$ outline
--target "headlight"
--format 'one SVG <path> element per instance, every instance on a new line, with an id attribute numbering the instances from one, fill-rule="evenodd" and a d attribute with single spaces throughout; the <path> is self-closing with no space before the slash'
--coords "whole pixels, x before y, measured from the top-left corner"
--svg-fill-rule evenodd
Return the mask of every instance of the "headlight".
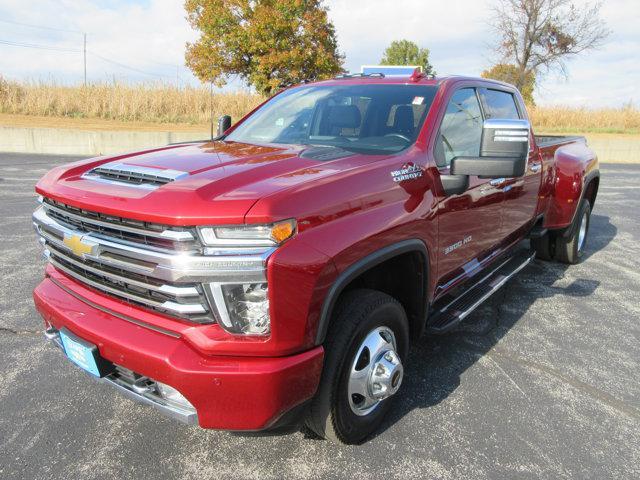
<path id="1" fill-rule="evenodd" d="M 280 244 L 294 235 L 296 228 L 296 222 L 292 219 L 265 225 L 252 225 L 209 227 L 200 227 L 199 231 L 202 242 L 208 246 L 275 246 Z"/>
<path id="2" fill-rule="evenodd" d="M 217 311 L 220 324 L 223 328 L 231 333 L 253 335 L 268 335 L 270 330 L 269 304 L 267 283 L 227 284 L 211 283 L 210 287 Z"/>

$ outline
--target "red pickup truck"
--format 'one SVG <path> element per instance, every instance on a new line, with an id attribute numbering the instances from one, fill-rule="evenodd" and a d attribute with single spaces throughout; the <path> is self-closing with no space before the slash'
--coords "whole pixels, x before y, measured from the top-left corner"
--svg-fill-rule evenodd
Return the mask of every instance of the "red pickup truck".
<path id="1" fill-rule="evenodd" d="M 582 257 L 599 183 L 598 161 L 581 137 L 534 137 L 520 93 L 510 85 L 482 79 L 461 77 L 429 78 L 418 73 L 405 78 L 379 75 L 345 75 L 332 80 L 294 86 L 275 95 L 231 127 L 226 116 L 215 140 L 175 145 L 130 154 L 85 160 L 52 169 L 36 186 L 40 203 L 32 218 L 48 261 L 45 278 L 34 291 L 34 301 L 45 322 L 45 336 L 60 346 L 69 359 L 104 383 L 177 419 L 207 428 L 241 431 L 266 431 L 306 425 L 320 436 L 347 443 L 360 443 L 381 423 L 401 385 L 409 346 L 424 334 L 439 334 L 449 331 L 535 257 L 575 264 Z"/>

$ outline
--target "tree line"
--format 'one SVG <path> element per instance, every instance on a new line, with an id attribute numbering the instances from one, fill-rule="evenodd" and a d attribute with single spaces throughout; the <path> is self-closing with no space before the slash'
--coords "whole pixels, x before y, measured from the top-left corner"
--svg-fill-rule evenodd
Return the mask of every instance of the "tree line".
<path id="1" fill-rule="evenodd" d="M 201 34 L 196 41 L 187 44 L 186 64 L 200 80 L 222 86 L 233 78 L 240 78 L 264 95 L 270 95 L 284 87 L 303 82 L 330 78 L 344 72 L 344 55 L 339 52 L 335 29 L 321 0 L 185 0 L 188 23 Z M 567 74 L 566 61 L 583 52 L 600 46 L 610 33 L 600 15 L 601 3 L 589 3 L 578 8 L 571 0 L 495 0 L 491 12 L 491 25 L 497 40 L 495 51 L 497 62 L 482 73 L 483 77 L 507 82 L 518 87 L 527 102 L 532 103 L 537 81 L 553 69 Z M 420 65 L 426 75 L 436 75 L 429 58 L 430 52 L 408 39 L 393 41 L 385 51 L 380 61 L 382 65 Z"/>

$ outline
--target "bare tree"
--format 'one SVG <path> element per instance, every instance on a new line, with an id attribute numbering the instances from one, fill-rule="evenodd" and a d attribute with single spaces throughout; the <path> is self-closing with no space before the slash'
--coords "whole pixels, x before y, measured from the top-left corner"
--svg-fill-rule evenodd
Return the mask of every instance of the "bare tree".
<path id="1" fill-rule="evenodd" d="M 522 88 L 529 77 L 556 69 L 567 75 L 565 60 L 587 50 L 599 47 L 610 33 L 604 22 L 599 16 L 601 3 L 588 3 L 578 7 L 570 0 L 497 0 L 497 4 L 493 9 L 494 16 L 492 24 L 501 40 L 496 50 L 502 57 L 502 62 L 509 63 L 515 66 L 518 72 L 516 86 Z"/>

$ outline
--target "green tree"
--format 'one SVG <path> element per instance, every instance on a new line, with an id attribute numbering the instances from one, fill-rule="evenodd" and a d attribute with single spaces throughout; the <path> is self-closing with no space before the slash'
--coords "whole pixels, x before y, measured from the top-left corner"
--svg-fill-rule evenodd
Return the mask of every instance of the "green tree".
<path id="1" fill-rule="evenodd" d="M 258 92 L 268 95 L 286 85 L 330 77 L 342 72 L 343 57 L 338 52 L 335 30 L 327 15 L 327 9 L 322 4 L 322 0 L 186 0 L 185 5 L 188 20 L 192 27 L 200 32 L 199 40 L 187 44 L 186 55 L 186 64 L 200 80 L 214 83 L 219 86 L 224 85 L 230 77 L 236 75 L 255 87 Z"/>
<path id="2" fill-rule="evenodd" d="M 380 62 L 381 65 L 393 65 L 422 66 L 424 74 L 431 75 L 435 75 L 435 71 L 429 61 L 429 57 L 430 51 L 426 48 L 421 48 L 415 43 L 408 40 L 400 40 L 398 41 L 393 41 L 386 49 L 383 57 Z"/>
<path id="3" fill-rule="evenodd" d="M 520 82 L 520 71 L 517 66 L 511 64 L 499 63 L 489 69 L 482 72 L 481 75 L 483 78 L 492 79 L 508 83 L 517 86 L 519 82 L 521 85 L 519 89 L 525 102 L 529 105 L 535 105 L 533 94 L 536 83 L 535 73 L 532 71 L 528 71 L 525 76 L 524 81 Z"/>

